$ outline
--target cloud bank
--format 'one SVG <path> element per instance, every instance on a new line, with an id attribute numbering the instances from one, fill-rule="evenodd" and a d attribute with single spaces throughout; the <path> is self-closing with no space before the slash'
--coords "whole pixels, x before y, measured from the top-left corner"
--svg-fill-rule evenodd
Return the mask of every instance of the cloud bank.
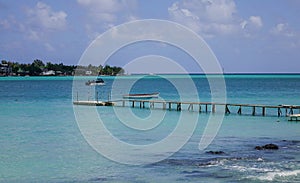
<path id="1" fill-rule="evenodd" d="M 262 20 L 260 16 L 251 16 L 246 20 L 240 17 L 235 3 L 233 0 L 181 0 L 183 1 L 178 1 L 172 4 L 172 6 L 168 8 L 169 15 L 171 20 L 178 22 L 187 26 L 198 33 L 202 34 L 205 37 L 213 37 L 217 35 L 227 35 L 238 34 L 246 32 L 253 31 L 251 27 L 255 27 L 256 30 L 262 28 L 263 24 Z"/>

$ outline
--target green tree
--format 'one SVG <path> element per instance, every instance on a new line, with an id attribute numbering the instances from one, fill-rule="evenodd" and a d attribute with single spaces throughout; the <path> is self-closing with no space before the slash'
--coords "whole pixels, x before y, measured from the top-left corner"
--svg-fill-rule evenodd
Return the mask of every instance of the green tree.
<path id="1" fill-rule="evenodd" d="M 2 60 L 1 63 L 2 64 L 6 64 L 9 63 L 5 60 Z"/>
<path id="2" fill-rule="evenodd" d="M 106 65 L 103 69 L 103 74 L 106 75 L 112 75 L 112 68 L 108 65 Z"/>
<path id="3" fill-rule="evenodd" d="M 38 59 L 37 59 L 35 60 L 34 60 L 32 64 L 35 65 L 33 66 L 41 69 L 44 69 L 45 65 L 46 64 L 42 63 L 44 62 Z"/>
<path id="4" fill-rule="evenodd" d="M 85 75 L 86 71 L 89 70 L 95 75 L 99 74 L 104 75 L 110 75 L 123 74 L 126 72 L 120 67 L 106 65 L 103 67 L 102 65 L 96 66 L 94 66 L 90 64 L 87 66 L 83 66 L 65 65 L 62 63 L 57 64 L 57 63 L 46 62 L 46 65 L 42 60 L 36 59 L 30 64 L 21 63 L 3 60 L 2 59 L 1 64 L 7 64 L 12 68 L 12 72 L 19 75 L 30 75 L 34 76 L 37 75 L 41 75 L 41 74 L 44 69 L 51 70 L 52 70 L 59 73 L 60 72 L 63 74 L 70 75 L 74 74 L 75 69 L 77 73 L 77 74 L 84 75 Z"/>
<path id="5" fill-rule="evenodd" d="M 97 71 L 98 74 L 100 75 L 104 74 L 102 73 L 103 69 L 103 66 L 101 65 L 99 65 Z"/>
<path id="6" fill-rule="evenodd" d="M 13 73 L 17 73 L 20 68 L 20 64 L 17 62 L 13 62 L 11 63 L 12 71 Z"/>

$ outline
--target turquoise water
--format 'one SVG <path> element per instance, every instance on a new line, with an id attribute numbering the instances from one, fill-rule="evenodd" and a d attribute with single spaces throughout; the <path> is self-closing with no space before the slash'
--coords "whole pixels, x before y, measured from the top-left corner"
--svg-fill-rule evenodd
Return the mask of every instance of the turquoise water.
<path id="1" fill-rule="evenodd" d="M 159 182 L 287 182 L 300 182 L 300 176 L 300 123 L 287 121 L 285 117 L 278 118 L 275 111 L 266 111 L 270 116 L 264 117 L 247 115 L 249 111 L 245 110 L 246 115 L 241 116 L 235 114 L 238 109 L 230 108 L 233 114 L 225 116 L 220 129 L 214 141 L 203 152 L 197 148 L 210 114 L 200 113 L 195 132 L 187 143 L 176 153 L 164 160 L 151 164 L 135 166 L 122 164 L 109 160 L 98 153 L 89 145 L 81 134 L 74 115 L 72 100 L 78 98 L 84 100 L 93 100 L 98 90 L 98 100 L 105 100 L 109 97 L 113 99 L 121 98 L 126 83 L 134 80 L 138 76 L 129 76 L 120 78 L 121 84 L 114 88 L 114 94 L 110 93 L 115 77 L 103 76 L 106 86 L 88 87 L 83 84 L 91 78 L 83 77 L 76 79 L 81 85 L 77 88 L 72 88 L 73 77 L 10 77 L 0 78 L 0 182 Z M 282 104 L 300 105 L 300 75 L 226 75 L 227 101 L 231 103 L 244 103 L 277 105 Z M 182 113 L 188 116 L 197 113 L 153 110 L 152 114 L 159 114 L 163 113 L 165 117 L 161 124 L 149 131 L 140 131 L 129 128 L 121 124 L 112 107 L 97 107 L 97 111 L 103 120 L 108 130 L 116 137 L 126 142 L 139 145 L 145 145 L 156 142 L 166 137 L 176 127 L 176 123 Z M 163 78 L 158 76 L 146 76 L 136 82 L 130 92 L 160 92 L 160 97 L 166 100 L 178 100 L 182 96 L 188 100 L 210 101 L 211 97 L 209 85 L 204 75 L 192 75 L 198 94 L 193 92 L 187 87 L 180 94 L 169 81 L 174 80 L 184 86 L 187 82 L 187 77 L 182 75 L 168 75 Z M 279 145 L 279 151 L 260 151 L 254 150 L 254 146 L 272 143 Z M 147 109 L 133 108 L 132 113 L 141 118 L 146 118 L 152 113 Z M 206 153 L 206 151 L 224 151 L 224 154 L 216 155 Z M 88 106 L 74 106 L 83 110 L 90 110 Z M 87 122 L 94 119 L 87 117 Z M 117 110 L 126 110 L 124 107 Z"/>

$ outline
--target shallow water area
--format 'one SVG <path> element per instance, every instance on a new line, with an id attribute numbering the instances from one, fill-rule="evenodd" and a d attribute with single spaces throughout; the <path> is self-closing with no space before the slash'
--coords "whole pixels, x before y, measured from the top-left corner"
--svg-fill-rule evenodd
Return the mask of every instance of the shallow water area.
<path id="1" fill-rule="evenodd" d="M 107 100 L 108 96 L 114 99 L 119 99 L 124 93 L 122 84 L 114 88 L 114 93 L 110 96 L 115 77 L 103 76 L 106 86 L 87 87 L 83 83 L 92 78 L 86 77 L 75 78 L 83 84 L 74 91 L 73 84 L 73 77 L 0 77 L 0 182 L 159 182 L 300 182 L 300 176 L 300 122 L 288 122 L 286 117 L 277 117 L 276 111 L 269 110 L 266 117 L 251 115 L 251 109 L 245 109 L 245 115 L 237 115 L 237 108 L 231 108 L 231 114 L 225 116 L 217 135 L 211 144 L 203 152 L 198 149 L 199 143 L 211 113 L 168 111 L 118 107 L 120 114 L 128 114 L 123 118 L 116 117 L 114 107 L 95 107 L 95 111 L 100 116 L 108 130 L 117 138 L 128 143 L 138 145 L 145 145 L 157 142 L 165 138 L 176 128 L 177 122 L 181 115 L 199 115 L 196 128 L 190 139 L 181 149 L 162 161 L 138 166 L 121 164 L 110 160 L 96 152 L 87 142 L 81 133 L 76 120 L 73 107 L 90 110 L 90 106 L 73 106 L 72 101 L 76 99 L 77 90 L 79 99 L 93 100 L 98 90 L 98 100 Z M 227 101 L 231 103 L 244 103 L 274 105 L 286 104 L 293 105 L 300 105 L 300 75 L 226 75 Z M 136 93 L 159 92 L 162 99 L 171 100 L 179 100 L 182 94 L 184 99 L 192 100 L 198 95 L 200 101 L 211 101 L 210 88 L 206 79 L 205 75 L 191 75 L 199 94 L 191 93 L 188 89 L 179 94 L 168 78 L 184 84 L 187 77 L 183 75 L 169 75 L 164 77 L 156 76 L 146 76 L 136 82 L 131 91 Z M 134 130 L 122 122 L 127 121 L 131 125 L 139 125 L 148 119 L 151 115 L 164 116 L 160 124 L 149 124 L 149 130 Z M 279 146 L 279 150 L 254 150 L 255 146 L 260 146 L 271 143 Z M 132 80 L 137 76 L 125 76 L 118 79 L 124 83 Z M 225 153 L 216 154 L 206 153 L 210 151 L 221 151 Z M 86 120 L 90 121 L 95 118 L 87 116 Z M 184 123 L 190 123 L 189 118 L 185 118 Z M 133 115 L 139 118 L 131 118 L 128 111 Z"/>

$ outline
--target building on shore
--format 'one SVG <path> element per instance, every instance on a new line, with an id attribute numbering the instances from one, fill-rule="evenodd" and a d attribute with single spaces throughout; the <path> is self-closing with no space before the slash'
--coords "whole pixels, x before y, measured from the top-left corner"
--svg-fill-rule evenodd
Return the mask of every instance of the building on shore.
<path id="1" fill-rule="evenodd" d="M 2 64 L 4 63 L 0 64 L 0 76 L 7 76 L 12 75 L 12 67 L 11 67 L 7 64 Z"/>

